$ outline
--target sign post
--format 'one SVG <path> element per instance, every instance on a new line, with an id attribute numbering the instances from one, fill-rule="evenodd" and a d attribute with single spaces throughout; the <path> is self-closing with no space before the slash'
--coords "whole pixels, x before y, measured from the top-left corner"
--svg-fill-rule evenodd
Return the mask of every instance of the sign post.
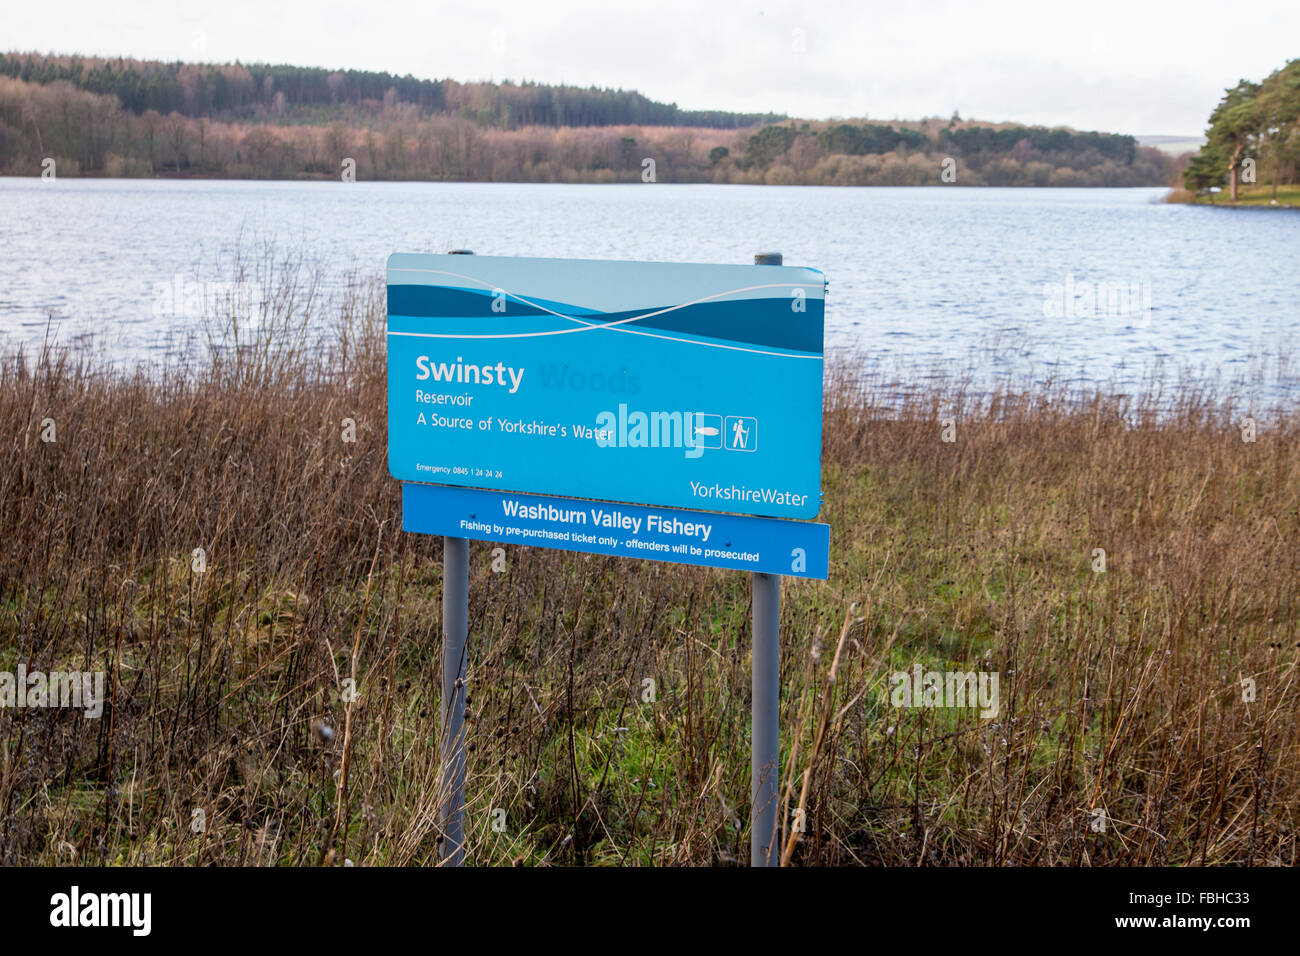
<path id="1" fill-rule="evenodd" d="M 777 851 L 777 798 L 779 767 L 779 629 L 781 577 L 777 575 L 755 572 L 752 583 L 752 627 L 753 635 L 752 666 L 751 843 L 751 867 L 776 866 L 780 857 Z"/>
<path id="2" fill-rule="evenodd" d="M 403 485 L 403 529 L 444 538 L 443 631 L 439 817 L 444 865 L 461 865 L 464 859 L 465 711 L 467 701 L 468 543 L 471 539 L 749 571 L 753 587 L 751 866 L 778 865 L 780 587 L 783 575 L 826 580 L 829 572 L 829 527 L 808 521 L 820 512 L 824 277 L 814 269 L 783 267 L 781 254 L 755 255 L 755 266 L 481 257 L 463 250 L 444 256 L 394 254 L 388 264 L 389 470 Z"/>
<path id="3" fill-rule="evenodd" d="M 445 865 L 460 866 L 463 861 L 463 810 L 466 760 L 464 720 L 466 705 L 466 651 L 468 631 L 468 540 L 462 537 L 444 536 L 443 599 L 443 636 L 440 762 L 440 788 L 442 795 L 440 822 L 443 839 L 441 857 Z M 473 255 L 470 250 L 453 250 L 451 255 Z"/>
<path id="4" fill-rule="evenodd" d="M 442 695 L 441 788 L 443 796 L 440 814 L 443 835 L 442 858 L 448 865 L 459 866 L 463 860 L 463 805 L 466 763 L 464 717 L 466 702 L 466 651 L 468 624 L 468 539 L 459 537 L 444 536 L 444 545 Z"/>
<path id="5" fill-rule="evenodd" d="M 777 846 L 777 800 L 779 769 L 779 633 L 781 577 L 775 574 L 756 572 L 752 574 L 752 673 L 751 730 L 752 742 L 751 765 L 751 867 L 774 866 L 780 861 Z M 783 257 L 781 253 L 755 254 L 755 265 L 783 265 Z"/>

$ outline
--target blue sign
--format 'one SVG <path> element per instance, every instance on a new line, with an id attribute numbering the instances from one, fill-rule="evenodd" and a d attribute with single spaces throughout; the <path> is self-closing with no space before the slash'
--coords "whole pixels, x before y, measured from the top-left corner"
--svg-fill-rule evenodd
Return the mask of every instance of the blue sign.
<path id="1" fill-rule="evenodd" d="M 403 482 L 403 531 L 584 552 L 819 579 L 828 577 L 829 526 L 825 524 L 580 500 Z"/>
<path id="2" fill-rule="evenodd" d="M 813 518 L 820 511 L 824 278 L 816 269 L 789 267 L 395 254 L 388 261 L 389 468 L 394 477 L 406 481 L 790 518 Z"/>

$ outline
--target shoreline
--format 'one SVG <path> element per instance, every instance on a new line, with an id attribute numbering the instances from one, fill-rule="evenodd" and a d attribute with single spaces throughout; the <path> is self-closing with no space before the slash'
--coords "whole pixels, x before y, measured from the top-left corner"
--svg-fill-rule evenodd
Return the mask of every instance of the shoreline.
<path id="1" fill-rule="evenodd" d="M 1234 202 L 1228 199 L 1226 190 L 1212 195 L 1193 195 L 1189 190 L 1175 188 L 1163 199 L 1167 203 L 1221 208 L 1242 209 L 1280 209 L 1293 210 L 1300 209 L 1300 185 L 1278 186 L 1278 200 L 1273 202 L 1273 186 L 1243 185 L 1239 187 L 1239 199 Z"/>
<path id="2" fill-rule="evenodd" d="M 636 177 L 624 179 L 576 179 L 570 180 L 488 179 L 358 178 L 346 185 L 361 183 L 515 185 L 534 185 L 651 186 L 655 185 L 830 188 L 843 189 L 950 189 L 956 187 L 967 189 L 1010 189 L 1030 191 L 1067 190 L 1174 189 L 1165 183 L 1111 185 L 1103 184 L 1078 184 L 1072 185 L 1044 184 L 999 185 L 984 182 L 870 183 L 812 182 L 783 182 L 779 183 L 723 181 L 712 179 L 659 180 L 646 184 Z M 54 181 L 193 182 L 342 183 L 337 176 L 261 177 L 181 175 L 167 175 L 113 176 L 103 172 L 60 175 Z M 0 180 L 42 180 L 41 174 L 21 174 L 0 170 Z"/>

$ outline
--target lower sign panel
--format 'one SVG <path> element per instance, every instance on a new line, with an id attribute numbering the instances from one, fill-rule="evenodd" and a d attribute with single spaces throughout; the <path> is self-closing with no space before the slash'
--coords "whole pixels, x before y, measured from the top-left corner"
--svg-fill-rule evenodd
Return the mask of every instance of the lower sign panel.
<path id="1" fill-rule="evenodd" d="M 828 578 L 829 526 L 825 524 L 534 495 L 403 482 L 403 531 L 651 560 L 817 579 Z"/>

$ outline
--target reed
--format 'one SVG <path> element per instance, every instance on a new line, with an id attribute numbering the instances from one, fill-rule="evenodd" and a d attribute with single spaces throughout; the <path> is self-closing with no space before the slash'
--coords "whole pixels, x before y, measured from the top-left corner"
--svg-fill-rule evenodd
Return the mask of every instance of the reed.
<path id="1" fill-rule="evenodd" d="M 830 582 L 786 581 L 782 627 L 783 857 L 792 864 L 1028 865 L 1295 864 L 1300 807 L 1300 411 L 1249 409 L 1239 394 L 1185 388 L 1079 395 L 1049 385 L 984 394 L 939 377 L 905 390 L 858 358 L 840 355 L 827 365 L 823 519 L 833 526 Z M 324 295 L 304 271 L 284 270 L 268 281 L 252 331 L 231 335 L 248 316 L 225 316 L 200 359 L 126 371 L 52 347 L 0 363 L 0 669 L 104 671 L 109 695 L 101 720 L 63 709 L 0 709 L 0 864 L 433 864 L 437 858 L 440 540 L 401 533 L 399 489 L 386 470 L 383 286 L 356 282 L 344 296 Z M 479 864 L 729 864 L 748 858 L 749 590 L 744 574 L 510 547 L 505 573 L 492 573 L 491 544 L 471 544 L 468 859 Z M 985 720 L 970 708 L 894 707 L 890 676 L 913 668 L 998 673 L 999 714 Z M 1255 441 L 1243 441 L 1243 416 L 1256 419 Z"/>

